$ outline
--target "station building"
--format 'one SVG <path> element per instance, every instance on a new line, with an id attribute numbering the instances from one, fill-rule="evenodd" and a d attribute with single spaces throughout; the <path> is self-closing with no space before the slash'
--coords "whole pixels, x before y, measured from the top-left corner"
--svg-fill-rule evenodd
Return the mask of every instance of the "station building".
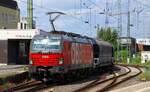
<path id="1" fill-rule="evenodd" d="M 17 65 L 28 64 L 29 62 L 29 52 L 30 42 L 33 37 L 34 36 L 40 34 L 47 34 L 47 32 L 37 29 L 1 29 L 0 32 L 0 65 Z"/>
<path id="2" fill-rule="evenodd" d="M 136 42 L 137 40 L 136 44 L 137 42 L 137 47 L 139 52 L 141 53 L 141 63 L 144 63 L 150 61 L 150 39 L 137 39 Z"/>
<path id="3" fill-rule="evenodd" d="M 121 37 L 120 40 L 121 49 L 126 50 L 128 45 L 129 45 L 130 50 L 131 52 L 130 51 L 131 55 L 131 56 L 135 54 L 137 49 L 136 46 L 136 39 L 131 37 L 127 38 L 129 37 Z"/>
<path id="4" fill-rule="evenodd" d="M 13 0 L 0 0 L 0 29 L 17 29 L 17 25 L 20 19 L 20 11 L 18 7 L 17 2 Z"/>
<path id="5" fill-rule="evenodd" d="M 18 22 L 18 29 L 27 29 L 27 17 L 22 17 L 20 20 L 20 22 Z M 36 29 L 36 23 L 34 19 L 33 22 L 33 29 Z"/>

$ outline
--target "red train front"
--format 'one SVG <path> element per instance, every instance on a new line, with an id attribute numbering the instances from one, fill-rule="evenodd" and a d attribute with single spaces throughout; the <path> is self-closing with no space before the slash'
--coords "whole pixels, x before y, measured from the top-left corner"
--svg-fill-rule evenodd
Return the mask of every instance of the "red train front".
<path id="1" fill-rule="evenodd" d="M 62 74 L 73 73 L 74 71 L 88 68 L 92 67 L 93 63 L 93 50 L 92 45 L 90 39 L 78 36 L 71 36 L 64 34 L 57 34 L 49 33 L 51 34 L 43 35 L 38 35 L 33 38 L 31 42 L 30 51 L 30 60 L 31 68 L 30 72 L 34 75 L 40 79 L 44 77 L 48 78 L 55 75 L 61 76 Z"/>
<path id="2" fill-rule="evenodd" d="M 31 43 L 30 56 L 30 60 L 31 58 L 30 64 L 32 64 L 34 66 L 44 66 L 48 67 L 55 66 L 62 66 L 64 61 L 63 60 L 62 49 L 63 47 L 61 41 L 61 36 L 55 35 L 38 35 L 34 37 Z"/>

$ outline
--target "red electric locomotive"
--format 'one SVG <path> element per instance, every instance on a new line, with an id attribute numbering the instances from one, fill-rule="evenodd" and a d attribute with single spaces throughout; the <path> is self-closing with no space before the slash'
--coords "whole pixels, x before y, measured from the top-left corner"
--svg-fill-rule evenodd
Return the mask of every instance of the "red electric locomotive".
<path id="1" fill-rule="evenodd" d="M 45 81 L 50 78 L 51 79 L 60 79 L 65 78 L 70 79 L 70 77 L 75 76 L 81 76 L 86 75 L 90 71 L 96 68 L 98 68 L 104 66 L 108 66 L 113 65 L 114 60 L 114 56 L 113 47 L 112 45 L 104 41 L 91 38 L 72 33 L 56 31 L 53 23 L 60 15 L 55 16 L 52 20 L 52 15 L 55 14 L 63 14 L 65 13 L 57 12 L 48 12 L 50 13 L 46 13 L 50 16 L 50 20 L 53 30 L 55 30 L 51 32 L 44 35 L 36 35 L 32 40 L 30 46 L 30 74 L 35 78 L 39 80 L 43 80 Z"/>
<path id="2" fill-rule="evenodd" d="M 38 79 L 45 79 L 54 77 L 57 78 L 65 74 L 69 75 L 73 75 L 71 73 L 77 74 L 78 70 L 82 70 L 89 69 L 93 67 L 93 59 L 94 61 L 93 55 L 94 57 L 93 51 L 93 47 L 91 39 L 84 37 L 81 36 L 76 34 L 63 32 L 59 32 L 55 31 L 56 32 L 52 32 L 45 35 L 37 35 L 32 39 L 30 49 L 30 63 L 31 67 L 30 70 L 31 74 L 37 78 Z"/>

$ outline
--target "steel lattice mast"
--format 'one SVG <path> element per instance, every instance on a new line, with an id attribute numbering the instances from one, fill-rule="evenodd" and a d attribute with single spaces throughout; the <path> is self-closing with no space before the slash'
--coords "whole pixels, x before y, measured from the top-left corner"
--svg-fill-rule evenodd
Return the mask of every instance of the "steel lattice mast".
<path id="1" fill-rule="evenodd" d="M 27 28 L 29 29 L 33 29 L 33 0 L 27 0 Z"/>
<path id="2" fill-rule="evenodd" d="M 128 64 L 130 61 L 130 54 L 131 56 L 130 52 L 131 54 L 130 49 L 130 39 L 131 41 L 130 36 L 130 0 L 128 0 L 128 14 L 127 18 L 128 16 L 127 21 L 127 56 L 128 54 L 127 59 Z"/>
<path id="3" fill-rule="evenodd" d="M 121 50 L 120 52 L 121 49 L 120 38 L 122 35 L 122 16 L 121 11 L 122 11 L 121 7 L 122 9 L 121 4 L 121 0 L 118 0 L 118 44 L 117 48 L 118 52 L 117 59 L 120 60 L 121 56 Z"/>

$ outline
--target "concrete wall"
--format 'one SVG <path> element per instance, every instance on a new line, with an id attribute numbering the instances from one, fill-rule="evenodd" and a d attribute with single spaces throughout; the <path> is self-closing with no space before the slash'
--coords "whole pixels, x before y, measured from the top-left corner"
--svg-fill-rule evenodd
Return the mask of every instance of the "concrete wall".
<path id="1" fill-rule="evenodd" d="M 8 48 L 7 50 L 8 46 L 7 48 L 8 44 L 8 41 L 6 40 L 0 40 L 0 64 L 7 64 L 8 60 Z"/>
<path id="2" fill-rule="evenodd" d="M 3 29 L 1 28 L 6 27 L 8 29 L 17 29 L 17 25 L 20 19 L 20 11 L 18 10 L 13 9 L 1 6 L 0 7 L 0 29 Z"/>
<path id="3" fill-rule="evenodd" d="M 150 62 L 150 51 L 142 51 L 141 54 L 141 63 L 143 63 Z"/>

